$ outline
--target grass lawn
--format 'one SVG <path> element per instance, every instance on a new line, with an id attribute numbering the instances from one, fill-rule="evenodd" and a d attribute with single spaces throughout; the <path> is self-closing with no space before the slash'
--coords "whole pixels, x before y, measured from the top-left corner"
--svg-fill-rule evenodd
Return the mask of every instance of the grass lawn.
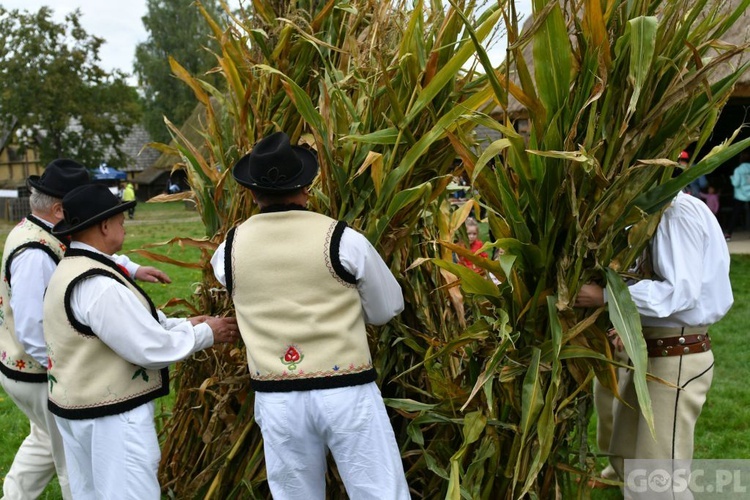
<path id="1" fill-rule="evenodd" d="M 750 409 L 746 403 L 750 398 L 750 387 L 746 382 L 750 375 L 746 360 L 750 359 L 750 343 L 745 342 L 744 328 L 750 321 L 750 256 L 733 256 L 731 274 L 736 304 L 723 320 L 712 327 L 712 341 L 716 362 L 713 385 L 697 427 L 695 458 L 750 459 Z M 138 204 L 135 221 L 126 221 L 127 233 L 124 252 L 149 244 L 166 241 L 176 236 L 202 238 L 202 226 L 195 212 L 187 211 L 181 203 L 164 204 Z M 11 464 L 17 448 L 28 432 L 28 423 L 23 415 L 0 389 L 0 484 Z M 172 285 L 144 284 L 144 288 L 158 306 L 175 297 L 188 298 L 193 291 L 195 283 L 200 281 L 200 271 L 166 264 L 149 262 L 143 257 L 131 253 L 131 258 L 137 262 L 157 266 L 169 274 L 173 281 Z M 195 262 L 201 256 L 197 249 L 171 246 L 151 250 L 181 261 Z M 592 491 L 593 499 L 617 499 L 623 496 L 616 490 Z M 49 500 L 61 498 L 59 487 L 55 480 L 40 498 Z M 13 224 L 0 222 L 0 241 L 4 241 Z M 593 447 L 595 423 L 592 418 L 589 435 Z M 169 406 L 172 398 L 163 398 L 164 406 Z"/>

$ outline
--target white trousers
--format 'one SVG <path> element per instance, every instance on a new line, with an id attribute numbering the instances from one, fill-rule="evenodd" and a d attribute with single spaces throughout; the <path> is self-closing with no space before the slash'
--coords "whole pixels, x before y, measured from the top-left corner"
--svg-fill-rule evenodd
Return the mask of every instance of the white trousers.
<path id="1" fill-rule="evenodd" d="M 81 420 L 70 420 L 55 416 L 62 435 L 67 459 L 72 493 L 75 500 L 111 500 L 115 499 L 160 500 L 160 488 L 157 476 L 160 453 L 154 422 L 154 402 L 149 402 L 129 411 L 111 416 Z"/>
<path id="2" fill-rule="evenodd" d="M 272 495 L 277 500 L 324 500 L 326 495 L 325 480 L 327 450 L 331 451 L 349 497 L 358 500 L 398 500 L 410 498 L 399 450 L 379 389 L 374 382 L 363 385 L 332 389 L 286 392 L 255 392 L 255 417 L 263 436 L 267 476 Z"/>
<path id="3" fill-rule="evenodd" d="M 37 383 L 23 382 L 11 379 L 0 373 L 0 384 L 19 409 L 26 415 L 30 423 L 30 432 L 17 451 L 12 464 L 3 482 L 3 498 L 9 500 L 17 500 L 35 499 L 40 496 L 52 478 L 57 474 L 64 499 L 68 500 L 72 498 L 67 476 L 65 458 L 62 439 L 53 416 L 47 409 L 47 383 Z"/>

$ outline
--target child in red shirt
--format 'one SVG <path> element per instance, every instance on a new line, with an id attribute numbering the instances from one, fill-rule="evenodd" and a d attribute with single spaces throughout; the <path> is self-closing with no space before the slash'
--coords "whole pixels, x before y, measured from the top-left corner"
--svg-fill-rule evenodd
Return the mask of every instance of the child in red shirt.
<path id="1" fill-rule="evenodd" d="M 483 242 L 478 237 L 479 230 L 478 223 L 472 218 L 468 218 L 465 222 L 466 229 L 469 242 L 469 249 L 480 257 L 487 258 L 488 254 L 485 252 L 476 253 L 483 246 Z M 476 266 L 470 261 L 464 257 L 459 257 L 459 263 L 467 267 L 480 274 L 484 274 L 485 270 Z"/>

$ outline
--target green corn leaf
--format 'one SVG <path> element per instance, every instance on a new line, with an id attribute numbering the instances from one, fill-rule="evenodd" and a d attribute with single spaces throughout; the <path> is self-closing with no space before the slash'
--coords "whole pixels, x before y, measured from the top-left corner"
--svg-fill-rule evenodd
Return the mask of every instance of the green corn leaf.
<path id="1" fill-rule="evenodd" d="M 646 379 L 646 374 L 648 366 L 648 360 L 646 343 L 642 333 L 639 314 L 626 285 L 620 276 L 610 268 L 606 268 L 609 314 L 611 320 L 633 365 L 633 380 L 641 411 L 652 435 L 655 435 L 654 419 L 650 396 L 648 390 Z"/>
<path id="2" fill-rule="evenodd" d="M 651 64 L 654 56 L 657 32 L 658 21 L 656 17 L 649 16 L 647 17 L 639 17 L 628 21 L 628 27 L 630 30 L 630 62 L 628 78 L 633 88 L 633 92 L 628 106 L 627 115 L 630 116 L 636 110 L 640 96 L 650 72 Z"/>

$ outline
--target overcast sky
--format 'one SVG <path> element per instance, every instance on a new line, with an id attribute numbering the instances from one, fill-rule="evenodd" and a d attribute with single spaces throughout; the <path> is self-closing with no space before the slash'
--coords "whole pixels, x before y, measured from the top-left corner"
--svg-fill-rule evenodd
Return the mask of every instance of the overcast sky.
<path id="1" fill-rule="evenodd" d="M 17 9 L 35 12 L 43 5 L 48 5 L 54 10 L 54 19 L 59 22 L 69 13 L 79 8 L 82 14 L 81 23 L 88 33 L 102 38 L 106 40 L 100 51 L 101 64 L 105 70 L 119 69 L 128 74 L 132 73 L 136 45 L 146 40 L 148 36 L 141 19 L 147 13 L 146 0 L 0 0 L 0 5 L 9 10 Z M 530 0 L 515 0 L 519 14 L 530 12 Z M 504 55 L 504 50 L 497 50 L 498 57 L 493 57 L 493 63 L 498 64 Z M 229 4 L 240 4 L 238 0 Z M 504 49 L 504 40 L 500 46 Z"/>

